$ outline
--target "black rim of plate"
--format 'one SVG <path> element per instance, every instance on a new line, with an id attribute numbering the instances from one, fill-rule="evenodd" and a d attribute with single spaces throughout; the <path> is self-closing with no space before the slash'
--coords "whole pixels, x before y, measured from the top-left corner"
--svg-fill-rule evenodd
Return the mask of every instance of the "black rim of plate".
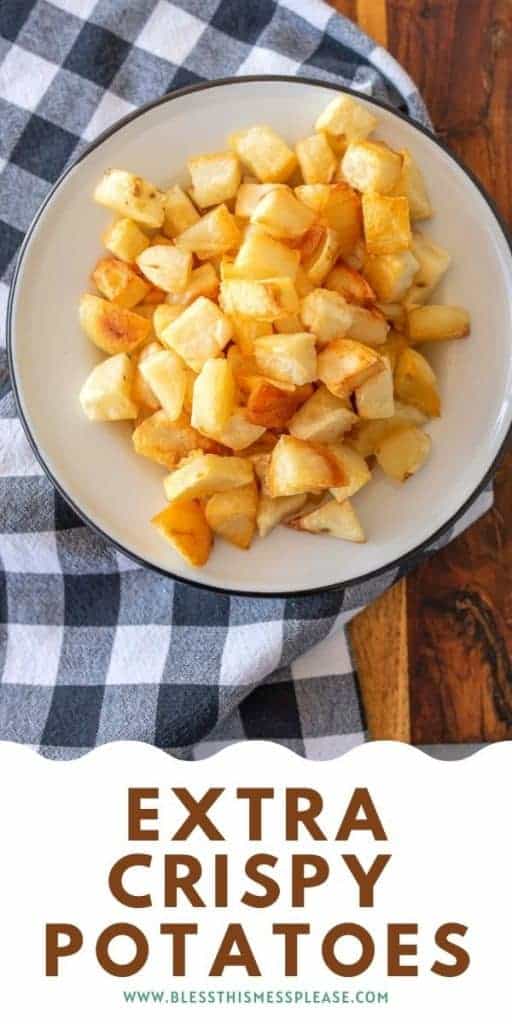
<path id="1" fill-rule="evenodd" d="M 182 583 L 201 589 L 235 596 L 265 599 L 282 599 L 304 597 L 356 587 L 388 573 L 419 557 L 464 514 L 489 482 L 512 435 L 512 422 L 494 459 L 474 491 L 448 520 L 425 540 L 399 557 L 368 573 L 341 582 L 295 591 L 260 591 L 238 590 L 189 579 L 149 562 L 115 540 L 84 513 L 54 476 L 46 463 L 32 434 L 23 410 L 14 368 L 12 329 L 12 321 L 17 282 L 25 254 L 34 231 L 45 209 L 70 172 L 91 153 L 120 129 L 153 109 L 189 94 L 219 87 L 254 82 L 286 82 L 330 89 L 335 92 L 348 93 L 358 99 L 362 98 L 408 124 L 427 137 L 453 160 L 472 182 L 487 203 L 505 239 L 512 259 L 512 239 L 496 205 L 478 179 L 450 149 L 429 130 L 406 115 L 373 96 L 363 97 L 355 90 L 319 79 L 300 76 L 256 75 L 217 79 L 178 89 L 144 105 L 117 121 L 97 137 L 59 177 L 38 209 L 21 245 L 9 294 L 6 319 L 8 364 L 18 413 L 28 440 L 36 458 L 55 488 L 82 521 L 135 563 Z"/>

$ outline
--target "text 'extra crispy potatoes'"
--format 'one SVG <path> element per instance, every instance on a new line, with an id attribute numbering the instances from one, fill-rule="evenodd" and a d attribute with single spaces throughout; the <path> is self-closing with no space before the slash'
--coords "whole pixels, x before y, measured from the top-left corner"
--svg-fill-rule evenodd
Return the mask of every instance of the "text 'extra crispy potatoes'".
<path id="1" fill-rule="evenodd" d="M 433 448 L 425 426 L 441 413 L 440 386 L 430 362 L 419 348 L 425 343 L 449 343 L 470 334 L 469 313 L 459 306 L 430 303 L 454 256 L 417 229 L 417 223 L 434 215 L 426 181 L 413 153 L 372 136 L 378 121 L 369 104 L 345 94 L 335 95 L 302 138 L 282 138 L 270 123 L 241 126 L 209 153 L 190 154 L 186 162 L 188 177 L 158 186 L 126 169 L 107 169 L 94 191 L 94 200 L 116 214 L 101 236 L 105 248 L 91 272 L 91 291 L 80 298 L 79 317 L 83 332 L 104 355 L 79 392 L 83 412 L 92 421 L 132 420 L 133 452 L 160 466 L 167 505 L 152 518 L 152 525 L 190 567 L 204 567 L 217 537 L 244 551 L 281 524 L 306 534 L 359 543 L 366 539 L 356 508 L 362 487 L 371 495 L 372 473 L 402 484 L 425 464 Z"/>

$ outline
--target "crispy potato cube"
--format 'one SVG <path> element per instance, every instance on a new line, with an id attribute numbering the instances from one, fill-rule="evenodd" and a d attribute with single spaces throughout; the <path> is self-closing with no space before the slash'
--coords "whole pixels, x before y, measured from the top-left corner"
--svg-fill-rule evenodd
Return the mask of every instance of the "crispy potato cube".
<path id="1" fill-rule="evenodd" d="M 352 320 L 349 333 L 351 338 L 369 345 L 376 345 L 380 346 L 385 343 L 390 329 L 385 317 L 375 308 L 369 309 L 362 307 L 354 306 L 350 306 Z"/>
<path id="2" fill-rule="evenodd" d="M 184 413 L 176 420 L 170 420 L 163 410 L 159 410 L 139 424 L 132 435 L 132 440 L 136 453 L 144 456 L 170 469 L 174 468 L 181 459 L 193 452 L 202 449 L 208 452 L 218 450 L 218 446 L 192 428 L 188 416 Z"/>
<path id="3" fill-rule="evenodd" d="M 367 250 L 370 255 L 383 255 L 392 254 L 409 248 L 412 238 L 410 224 L 408 200 L 404 197 L 397 197 L 382 195 L 376 192 L 366 192 L 362 198 L 362 204 L 364 231 Z"/>
<path id="4" fill-rule="evenodd" d="M 342 466 L 346 479 L 346 484 L 338 488 L 332 488 L 331 492 L 334 498 L 340 503 L 345 501 L 356 493 L 371 480 L 371 472 L 365 460 L 358 452 L 344 444 L 335 444 L 331 449 Z"/>
<path id="5" fill-rule="evenodd" d="M 323 344 L 336 338 L 349 336 L 352 319 L 351 307 L 347 305 L 345 299 L 335 292 L 318 287 L 301 301 L 301 317 L 304 324 L 316 337 L 319 343 Z"/>
<path id="6" fill-rule="evenodd" d="M 339 251 L 344 257 L 351 254 L 362 236 L 362 226 L 361 197 L 346 183 L 337 183 L 329 185 L 320 184 L 299 186 L 295 189 L 296 196 L 319 215 L 326 226 L 337 232 L 339 244 Z"/>
<path id="7" fill-rule="evenodd" d="M 238 252 L 233 265 L 234 275 L 240 278 L 251 279 L 261 279 L 277 277 L 286 277 L 294 279 L 300 262 L 300 251 L 291 249 L 278 240 L 258 230 L 247 234 Z"/>
<path id="8" fill-rule="evenodd" d="M 270 429 L 284 429 L 297 409 L 307 398 L 312 389 L 308 385 L 290 391 L 284 389 L 274 382 L 264 378 L 256 379 L 250 391 L 247 406 L 247 415 L 251 423 Z"/>
<path id="9" fill-rule="evenodd" d="M 409 249 L 386 255 L 372 255 L 368 256 L 364 266 L 364 274 L 377 295 L 378 299 L 384 302 L 395 302 L 404 298 L 411 286 L 420 265 L 418 261 Z"/>
<path id="10" fill-rule="evenodd" d="M 184 500 L 171 503 L 151 520 L 152 524 L 188 564 L 195 567 L 202 566 L 207 562 L 213 542 L 211 530 L 200 502 L 193 500 Z"/>
<path id="11" fill-rule="evenodd" d="M 411 219 L 416 220 L 425 219 L 431 217 L 433 212 L 422 174 L 415 160 L 407 150 L 401 150 L 402 164 L 401 171 L 392 193 L 398 196 L 404 196 L 408 199 Z"/>
<path id="12" fill-rule="evenodd" d="M 345 439 L 346 445 L 354 449 L 365 459 L 376 453 L 377 448 L 381 441 L 402 429 L 412 426 L 421 426 L 425 423 L 427 418 L 420 410 L 413 406 L 408 406 L 395 399 L 395 412 L 392 417 L 378 420 L 359 420 L 349 436 Z"/>
<path id="13" fill-rule="evenodd" d="M 384 302 L 380 301 L 375 303 L 375 309 L 379 311 L 392 326 L 396 331 L 403 331 L 405 327 L 405 307 L 403 303 L 397 302 Z"/>
<path id="14" fill-rule="evenodd" d="M 348 397 L 353 390 L 383 369 L 383 361 L 375 350 L 351 339 L 338 339 L 331 342 L 318 354 L 318 376 L 325 384 L 331 393 L 341 398 Z"/>
<path id="15" fill-rule="evenodd" d="M 230 543 L 242 549 L 248 549 L 252 542 L 256 529 L 256 519 L 258 504 L 258 494 L 256 485 L 254 481 L 246 485 L 215 494 L 207 502 L 205 508 L 205 515 L 211 530 Z"/>
<path id="16" fill-rule="evenodd" d="M 302 509 L 306 502 L 307 498 L 307 494 L 300 494 L 282 497 L 272 498 L 263 492 L 260 496 L 257 514 L 257 525 L 259 536 L 264 538 L 278 525 Z"/>
<path id="17" fill-rule="evenodd" d="M 192 266 L 192 257 L 191 253 L 173 245 L 152 245 L 141 253 L 136 262 L 139 268 L 146 278 L 158 287 L 168 292 L 184 292 L 189 282 Z"/>
<path id="18" fill-rule="evenodd" d="M 318 132 L 298 142 L 296 146 L 296 152 L 304 181 L 308 184 L 331 183 L 337 168 L 337 160 L 330 146 L 325 133 Z"/>
<path id="19" fill-rule="evenodd" d="M 451 263 L 450 254 L 443 248 L 437 245 L 418 232 L 414 234 L 411 248 L 418 265 L 413 281 L 405 297 L 405 302 L 411 305 L 416 304 L 423 305 L 432 294 Z"/>
<path id="20" fill-rule="evenodd" d="M 315 126 L 316 132 L 324 131 L 335 136 L 345 136 L 349 142 L 362 141 L 373 131 L 377 124 L 377 118 L 361 103 L 346 94 L 335 97 L 327 106 L 317 119 Z"/>
<path id="21" fill-rule="evenodd" d="M 174 351 L 168 349 L 153 353 L 142 361 L 139 365 L 141 374 L 159 401 L 164 411 L 170 420 L 176 420 L 181 414 L 183 408 L 186 385 L 185 367 L 181 359 Z"/>
<path id="22" fill-rule="evenodd" d="M 218 357 L 232 336 L 232 327 L 230 322 L 217 305 L 207 298 L 199 297 L 162 331 L 159 336 L 163 343 L 177 352 L 192 370 L 199 372 L 207 359 Z"/>
<path id="23" fill-rule="evenodd" d="M 359 416 L 363 419 L 384 419 L 394 415 L 394 384 L 390 361 L 386 357 L 382 357 L 383 369 L 377 374 L 367 380 L 355 390 L 354 395 L 355 405 Z"/>
<path id="24" fill-rule="evenodd" d="M 165 478 L 164 485 L 166 496 L 169 501 L 204 497 L 252 483 L 254 478 L 253 467 L 249 459 L 240 457 L 198 453 L 193 453 Z"/>
<path id="25" fill-rule="evenodd" d="M 315 222 L 316 218 L 314 212 L 298 200 L 292 191 L 288 189 L 273 189 L 264 196 L 257 205 L 251 217 L 251 224 L 260 225 L 270 236 L 280 239 L 294 240 L 302 238 Z"/>
<path id="26" fill-rule="evenodd" d="M 315 239 L 316 243 L 310 252 L 306 249 L 306 255 L 303 250 L 303 266 L 310 280 L 316 285 L 321 285 L 333 267 L 340 253 L 340 239 L 338 233 L 332 228 L 321 228 Z"/>
<path id="27" fill-rule="evenodd" d="M 334 499 L 327 502 L 311 512 L 293 520 L 290 524 L 293 528 L 316 534 L 324 533 L 336 538 L 363 544 L 365 540 L 364 531 L 353 507 L 347 499 L 341 503 Z"/>
<path id="28" fill-rule="evenodd" d="M 297 160 L 295 154 L 273 129 L 266 125 L 255 125 L 245 130 L 233 133 L 228 140 L 230 147 L 235 151 L 242 162 L 260 182 L 286 182 L 297 166 Z"/>
<path id="29" fill-rule="evenodd" d="M 399 355 L 409 346 L 409 341 L 405 335 L 391 328 L 384 344 L 379 347 L 379 355 L 383 358 L 388 359 L 392 372 L 394 372 Z"/>
<path id="30" fill-rule="evenodd" d="M 132 388 L 132 397 L 136 404 L 150 411 L 155 411 L 160 408 L 161 403 L 157 397 L 141 372 L 140 366 L 144 359 L 163 351 L 162 346 L 155 341 L 150 343 L 140 350 L 132 355 L 132 362 L 134 366 L 134 372 Z"/>
<path id="31" fill-rule="evenodd" d="M 253 355 L 254 349 L 254 343 L 257 337 L 272 334 L 272 321 L 258 321 L 238 315 L 230 315 L 233 331 L 233 337 L 243 356 L 249 357 Z"/>
<path id="32" fill-rule="evenodd" d="M 121 352 L 129 352 L 145 341 L 151 333 L 151 325 L 149 321 L 133 312 L 94 295 L 84 294 L 80 301 L 79 311 L 80 323 L 87 336 L 96 346 L 110 355 L 115 355 Z"/>
<path id="33" fill-rule="evenodd" d="M 194 205 L 189 197 L 178 184 L 168 189 L 164 196 L 164 209 L 165 217 L 163 225 L 163 232 L 170 238 L 174 238 L 185 231 L 199 220 L 200 216 Z"/>
<path id="34" fill-rule="evenodd" d="M 151 228 L 159 228 L 164 222 L 164 194 L 149 182 L 142 178 L 124 170 L 111 169 L 105 172 L 94 192 L 94 201 L 113 210 L 121 215 L 132 219 Z"/>
<path id="35" fill-rule="evenodd" d="M 154 333 L 159 340 L 162 341 L 162 335 L 166 328 L 178 318 L 181 314 L 185 310 L 186 306 L 179 304 L 160 303 L 154 309 L 152 320 Z"/>
<path id="36" fill-rule="evenodd" d="M 299 386 L 310 383 L 316 379 L 317 373 L 317 357 L 314 334 L 302 332 L 295 334 L 273 334 L 269 336 L 257 338 L 254 345 L 254 355 L 256 363 L 262 373 L 275 380 Z"/>
<path id="37" fill-rule="evenodd" d="M 396 397 L 406 404 L 416 406 L 428 417 L 440 417 L 441 408 L 437 380 L 434 372 L 427 360 L 413 348 L 406 348 L 399 356 L 396 365 L 394 379 Z"/>
<path id="38" fill-rule="evenodd" d="M 362 192 L 375 192 L 385 194 L 391 193 L 395 187 L 401 173 L 402 161 L 400 154 L 396 153 L 383 143 L 364 141 L 350 143 L 341 162 L 341 171 L 348 184 Z"/>
<path id="39" fill-rule="evenodd" d="M 172 292 L 167 295 L 167 303 L 174 305 L 188 306 L 198 297 L 203 296 L 215 301 L 218 295 L 219 287 L 220 282 L 216 270 L 211 262 L 206 262 L 191 271 L 190 277 L 187 285 L 184 291 L 180 292 Z"/>
<path id="40" fill-rule="evenodd" d="M 374 302 L 377 297 L 371 285 L 361 273 L 343 261 L 339 261 L 329 274 L 324 285 L 328 290 L 336 292 L 349 302 L 359 306 L 363 306 Z"/>
<path id="41" fill-rule="evenodd" d="M 255 183 L 245 183 L 239 186 L 236 198 L 235 211 L 235 216 L 244 219 L 249 219 L 252 215 L 261 198 L 273 189 L 286 188 L 284 185 L 272 183 L 263 184 Z"/>
<path id="42" fill-rule="evenodd" d="M 462 307 L 443 305 L 426 305 L 407 310 L 407 331 L 411 342 L 416 344 L 431 341 L 439 341 L 462 338 L 468 336 L 470 329 L 470 323 L 468 311 Z"/>
<path id="43" fill-rule="evenodd" d="M 205 362 L 194 385 L 191 422 L 193 427 L 208 436 L 216 437 L 227 424 L 234 411 L 236 394 L 235 379 L 229 362 L 223 358 L 212 358 Z"/>
<path id="44" fill-rule="evenodd" d="M 149 239 L 134 221 L 127 217 L 122 217 L 112 223 L 108 229 L 103 233 L 102 240 L 106 248 L 116 257 L 120 260 L 130 263 L 150 244 Z"/>
<path id="45" fill-rule="evenodd" d="M 150 289 L 150 287 L 128 264 L 110 257 L 99 259 L 91 276 L 93 282 L 101 293 L 108 299 L 125 308 L 131 308 L 142 302 Z"/>
<path id="46" fill-rule="evenodd" d="M 277 334 L 292 334 L 301 333 L 304 325 L 298 313 L 293 314 L 289 314 L 275 321 L 273 325 Z M 266 332 L 267 334 L 272 332 Z"/>
<path id="47" fill-rule="evenodd" d="M 328 444 L 339 440 L 345 432 L 349 431 L 357 421 L 358 417 L 353 411 L 348 401 L 332 395 L 323 384 L 314 393 L 291 418 L 288 424 L 288 428 L 291 435 L 303 440 L 318 443 Z"/>
<path id="48" fill-rule="evenodd" d="M 89 375 L 80 392 L 80 401 L 84 412 L 90 420 L 101 421 L 111 421 L 129 419 L 134 419 L 137 415 L 137 406 L 132 398 L 132 387 L 134 368 L 128 355 L 124 353 L 119 353 L 99 363 Z"/>
<path id="49" fill-rule="evenodd" d="M 271 497 L 287 496 L 311 491 L 328 489 L 345 483 L 345 477 L 340 465 L 326 446 L 310 443 L 288 435 L 282 435 L 273 451 L 267 477 L 268 492 Z"/>
<path id="50" fill-rule="evenodd" d="M 273 321 L 289 313 L 294 313 L 298 311 L 299 300 L 291 278 L 269 278 L 257 281 L 245 280 L 225 280 L 221 283 L 220 294 L 220 303 L 225 312 L 229 315 L 233 314 L 251 318 L 260 321 Z"/>
<path id="51" fill-rule="evenodd" d="M 236 194 L 241 181 L 241 170 L 240 163 L 235 153 L 230 151 L 202 155 L 189 159 L 187 165 L 192 181 L 192 194 L 197 205 L 202 208 L 217 205 L 233 198 Z"/>
<path id="52" fill-rule="evenodd" d="M 216 437 L 217 441 L 224 446 L 236 452 L 241 451 L 250 447 L 258 442 L 265 432 L 265 427 L 252 422 L 250 418 L 248 409 L 238 405 L 235 409 L 228 421 Z"/>
<path id="53" fill-rule="evenodd" d="M 421 468 L 430 454 L 431 446 L 431 440 L 428 434 L 416 427 L 412 426 L 405 429 L 400 430 L 383 439 L 377 447 L 376 454 L 378 463 L 386 474 L 396 480 L 403 482 Z"/>
<path id="54" fill-rule="evenodd" d="M 205 259 L 237 249 L 240 244 L 241 238 L 240 230 L 234 217 L 225 205 L 221 204 L 210 210 L 197 221 L 178 235 L 176 239 L 176 245 L 190 252 L 194 252 Z"/>

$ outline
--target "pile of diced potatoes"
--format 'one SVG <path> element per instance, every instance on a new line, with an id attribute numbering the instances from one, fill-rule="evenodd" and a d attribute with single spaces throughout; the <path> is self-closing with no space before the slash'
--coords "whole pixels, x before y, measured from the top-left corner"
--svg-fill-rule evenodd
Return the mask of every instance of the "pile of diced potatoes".
<path id="1" fill-rule="evenodd" d="M 82 295 L 79 318 L 86 335 L 108 356 L 90 373 L 79 398 L 90 420 L 133 420 L 133 450 L 167 469 L 163 484 L 167 504 L 151 522 L 188 563 L 197 567 L 207 562 L 216 534 L 243 550 L 281 524 L 311 533 L 360 542 L 366 538 L 352 498 L 370 482 L 376 465 L 393 480 L 402 482 L 423 467 L 432 446 L 424 425 L 441 411 L 438 381 L 420 345 L 465 337 L 469 331 L 469 315 L 461 307 L 427 304 L 450 263 L 450 254 L 414 228 L 433 214 L 422 174 L 410 151 L 395 151 L 379 139 L 369 139 L 378 122 L 368 108 L 345 94 L 337 95 L 319 116 L 313 133 L 291 148 L 269 125 L 255 125 L 230 136 L 226 150 L 189 159 L 190 185 L 162 189 L 126 170 L 107 170 L 93 198 L 119 215 L 102 236 L 106 251 L 91 275 L 96 293 Z"/>

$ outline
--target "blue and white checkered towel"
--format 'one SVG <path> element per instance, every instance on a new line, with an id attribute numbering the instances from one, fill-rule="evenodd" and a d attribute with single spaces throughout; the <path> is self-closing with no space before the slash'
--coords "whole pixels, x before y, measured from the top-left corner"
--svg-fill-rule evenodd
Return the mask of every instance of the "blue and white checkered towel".
<path id="1" fill-rule="evenodd" d="M 319 758 L 338 754 L 365 739 L 364 718 L 343 625 L 411 565 L 363 586 L 301 599 L 253 600 L 200 591 L 137 567 L 86 528 L 52 488 L 33 457 L 18 420 L 8 378 L 4 347 L 0 347 L 0 739 L 27 743 L 53 759 L 72 758 L 110 740 L 141 740 L 186 757 L 204 756 L 227 742 L 244 738 L 273 739 L 308 757 Z M 94 137 L 120 116 L 172 89 L 218 77 L 264 73 L 302 74 L 348 85 L 395 105 L 426 124 L 429 117 L 413 83 L 390 55 L 320 0 L 52 0 L 2 0 L 0 10 L 0 300 L 5 305 L 16 254 L 29 223 L 54 180 Z M 481 514 L 491 504 L 490 492 L 483 493 L 450 536 Z"/>

